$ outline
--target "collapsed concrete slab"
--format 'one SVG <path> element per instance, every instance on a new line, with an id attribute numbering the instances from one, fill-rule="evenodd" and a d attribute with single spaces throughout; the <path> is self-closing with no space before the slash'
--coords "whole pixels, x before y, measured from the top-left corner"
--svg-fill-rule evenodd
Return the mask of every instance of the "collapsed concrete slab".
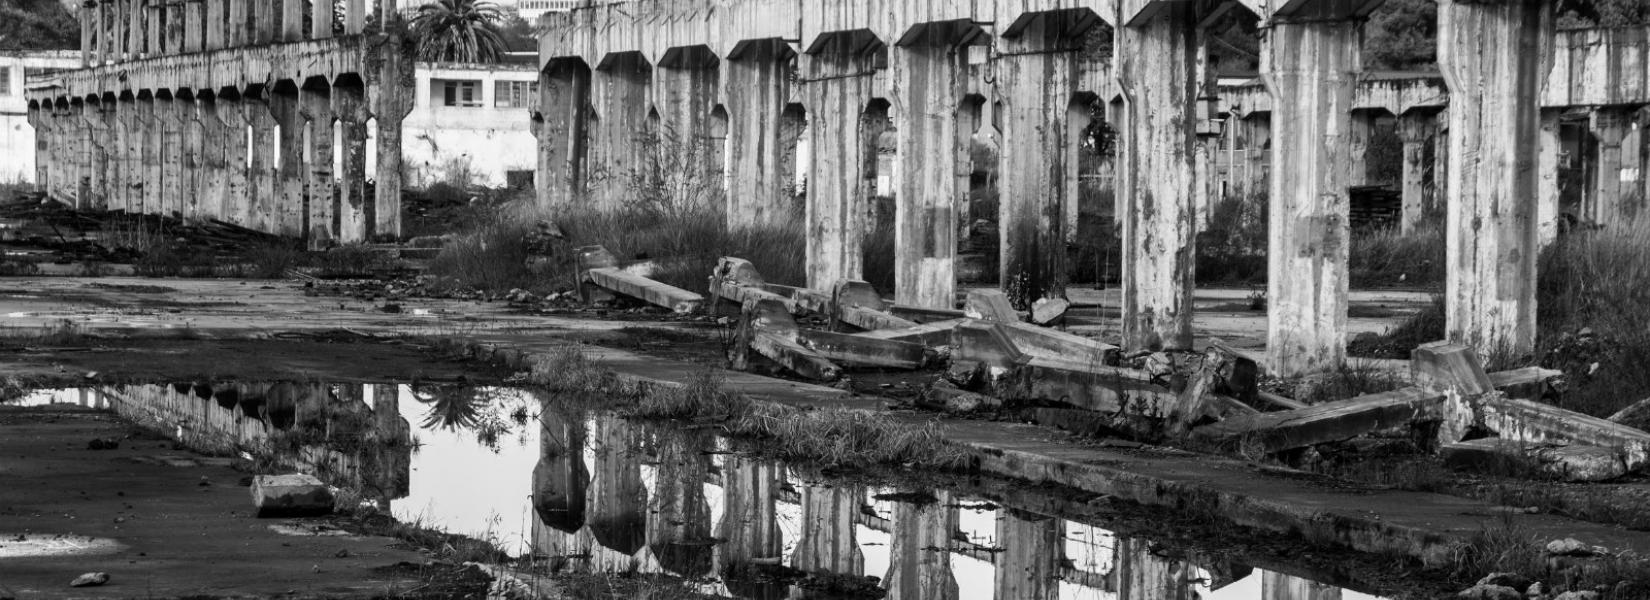
<path id="1" fill-rule="evenodd" d="M 818 330 L 801 330 L 798 339 L 801 344 L 826 359 L 840 363 L 858 366 L 904 369 L 920 369 L 927 363 L 927 348 L 919 343 Z"/>
<path id="2" fill-rule="evenodd" d="M 1505 439 L 1523 442 L 1592 446 L 1607 448 L 1618 454 L 1628 470 L 1637 471 L 1650 461 L 1650 433 L 1618 423 L 1528 400 L 1500 397 L 1488 397 L 1476 406 L 1480 425 Z"/>
<path id="3" fill-rule="evenodd" d="M 910 342 L 920 344 L 928 347 L 947 346 L 951 343 L 952 330 L 964 320 L 957 319 L 918 324 L 912 327 L 880 329 L 856 334 L 860 337 Z"/>
<path id="4" fill-rule="evenodd" d="M 1561 445 L 1496 438 L 1483 438 L 1444 445 L 1440 449 L 1440 455 L 1447 467 L 1503 475 L 1521 476 L 1536 473 L 1561 478 L 1567 481 L 1580 482 L 1604 481 L 1621 477 L 1629 472 L 1619 453 L 1607 448 L 1584 445 Z"/>
<path id="5" fill-rule="evenodd" d="M 669 309 L 678 314 L 691 314 L 697 312 L 705 301 L 702 295 L 685 290 L 613 267 L 593 268 L 585 272 L 584 279 L 589 283 L 614 293 L 644 301 L 654 305 Z"/>
<path id="6" fill-rule="evenodd" d="M 312 476 L 303 474 L 261 475 L 254 477 L 250 490 L 257 518 L 276 518 L 326 515 L 332 512 L 334 499 L 329 489 L 319 480 Z"/>
<path id="7" fill-rule="evenodd" d="M 977 289 L 968 291 L 964 312 L 967 317 L 1005 323 L 1017 322 L 1021 320 L 1004 291 L 992 289 Z"/>
<path id="8" fill-rule="evenodd" d="M 729 353 L 730 366 L 737 370 L 749 370 L 751 363 L 751 354 L 755 353 L 797 374 L 812 379 L 830 381 L 840 377 L 841 369 L 829 360 L 798 342 L 799 328 L 782 301 L 774 298 L 751 297 L 744 302 L 739 323 Z"/>
<path id="9" fill-rule="evenodd" d="M 1235 417 L 1193 429 L 1193 436 L 1213 442 L 1255 444 L 1266 453 L 1349 439 L 1372 432 L 1438 419 L 1438 412 L 1443 399 L 1443 393 L 1423 388 L 1405 388 L 1396 391 L 1367 395 L 1343 401 L 1325 403 L 1301 409 Z"/>

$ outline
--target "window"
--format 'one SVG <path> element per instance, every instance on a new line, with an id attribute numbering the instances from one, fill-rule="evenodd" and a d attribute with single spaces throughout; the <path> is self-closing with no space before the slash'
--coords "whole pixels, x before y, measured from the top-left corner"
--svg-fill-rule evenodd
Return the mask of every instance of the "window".
<path id="1" fill-rule="evenodd" d="M 0 66 L 0 96 L 4 96 L 11 95 L 11 67 L 7 66 Z"/>
<path id="2" fill-rule="evenodd" d="M 480 87 L 476 81 L 445 81 L 444 86 L 444 105 L 460 107 L 482 107 L 482 101 Z"/>
<path id="3" fill-rule="evenodd" d="M 532 108 L 537 94 L 537 81 L 498 81 L 495 85 L 495 108 Z"/>

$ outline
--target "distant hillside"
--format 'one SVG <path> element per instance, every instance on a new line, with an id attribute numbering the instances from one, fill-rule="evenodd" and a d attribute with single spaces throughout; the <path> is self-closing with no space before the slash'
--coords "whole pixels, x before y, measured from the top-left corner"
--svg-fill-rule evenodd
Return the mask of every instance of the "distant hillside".
<path id="1" fill-rule="evenodd" d="M 79 22 L 58 0 L 0 0 L 0 50 L 22 50 L 79 49 Z"/>

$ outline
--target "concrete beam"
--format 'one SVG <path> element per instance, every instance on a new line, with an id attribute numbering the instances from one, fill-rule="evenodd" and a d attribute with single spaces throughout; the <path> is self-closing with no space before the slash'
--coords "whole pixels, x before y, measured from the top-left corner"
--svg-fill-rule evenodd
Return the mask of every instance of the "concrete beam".
<path id="1" fill-rule="evenodd" d="M 800 330 L 798 340 L 801 344 L 825 359 L 837 363 L 859 366 L 904 369 L 920 369 L 926 364 L 926 347 L 920 343 L 868 336 L 863 334 L 849 334 L 817 330 Z"/>
<path id="2" fill-rule="evenodd" d="M 669 309 L 678 314 L 690 314 L 698 311 L 704 301 L 703 296 L 613 267 L 591 269 L 585 272 L 585 280 L 614 292 Z"/>
<path id="3" fill-rule="evenodd" d="M 1585 445 L 1607 448 L 1618 454 L 1629 471 L 1637 471 L 1650 462 L 1650 433 L 1628 426 L 1567 410 L 1543 403 L 1497 396 L 1489 396 L 1476 406 L 1481 423 L 1487 429 L 1495 432 L 1503 439 L 1528 442 Z"/>
<path id="4" fill-rule="evenodd" d="M 1417 388 L 1405 388 L 1400 390 L 1316 405 L 1302 409 L 1235 417 L 1193 429 L 1194 436 L 1215 442 L 1255 444 L 1258 448 L 1268 453 L 1348 439 L 1372 432 L 1438 418 L 1438 412 L 1444 398 L 1443 393 Z"/>

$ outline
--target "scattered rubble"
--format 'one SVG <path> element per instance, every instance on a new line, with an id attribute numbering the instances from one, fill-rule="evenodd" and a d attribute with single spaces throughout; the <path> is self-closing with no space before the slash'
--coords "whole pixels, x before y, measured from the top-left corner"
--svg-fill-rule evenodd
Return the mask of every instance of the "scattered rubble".
<path id="1" fill-rule="evenodd" d="M 69 586 L 78 588 L 83 587 L 90 587 L 101 586 L 109 582 L 110 576 L 104 572 L 89 572 L 78 576 L 70 582 Z"/>

